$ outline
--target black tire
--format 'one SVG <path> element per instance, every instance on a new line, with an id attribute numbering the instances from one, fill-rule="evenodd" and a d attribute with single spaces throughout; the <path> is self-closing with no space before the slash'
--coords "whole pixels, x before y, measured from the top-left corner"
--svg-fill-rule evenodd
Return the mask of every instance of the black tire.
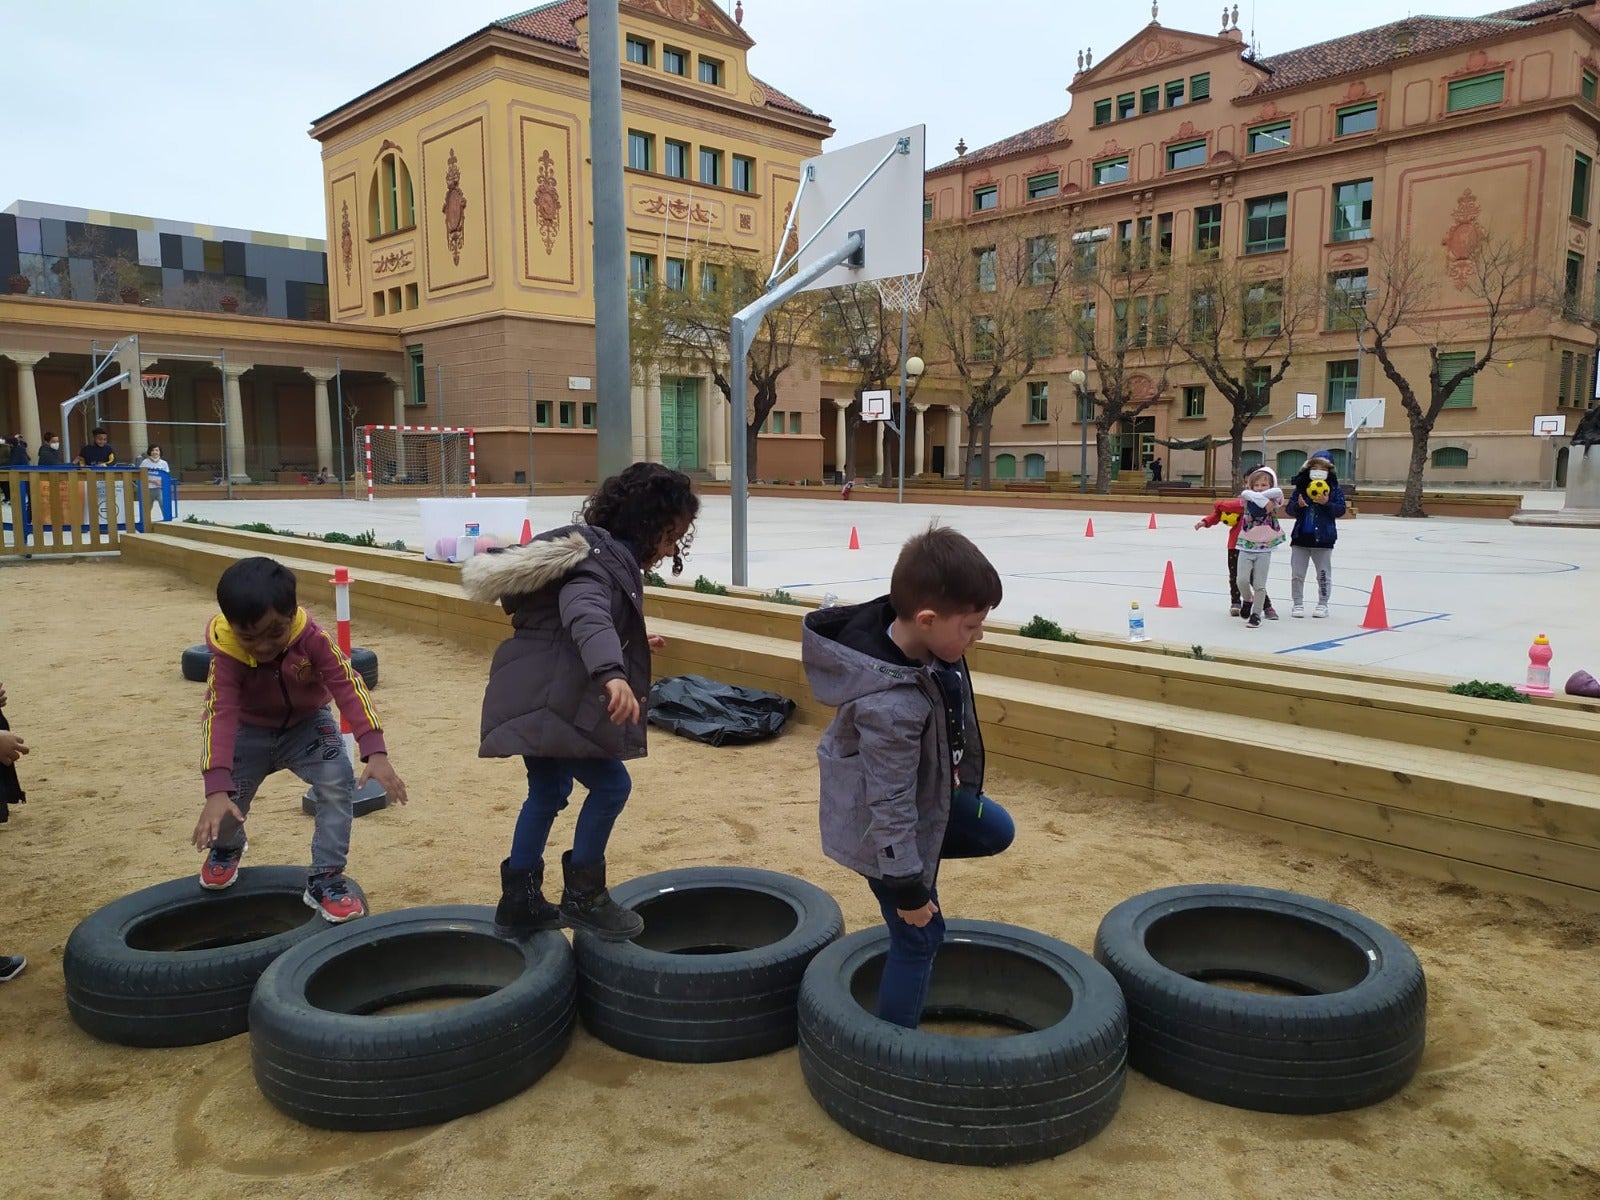
<path id="1" fill-rule="evenodd" d="M 352 805 L 352 817 L 360 817 L 387 807 L 388 797 L 384 788 L 375 780 L 369 780 L 365 786 L 358 785 Z M 317 806 L 312 792 L 309 788 L 302 796 L 302 812 L 306 815 L 315 817 Z"/>
<path id="2" fill-rule="evenodd" d="M 326 923 L 302 900 L 308 874 L 303 866 L 242 867 L 233 886 L 217 892 L 203 890 L 193 875 L 138 891 L 102 907 L 79 923 L 67 940 L 63 960 L 68 1010 L 82 1030 L 101 1040 L 132 1046 L 176 1046 L 202 1044 L 245 1032 L 252 989 L 263 970 L 280 954 L 326 928 Z"/>
<path id="3" fill-rule="evenodd" d="M 1226 885 L 1188 885 L 1151 891 L 1125 901 L 1109 912 L 1096 932 L 1095 955 L 1121 984 L 1130 1010 L 1130 1065 L 1159 1082 L 1201 1098 L 1256 1111 L 1307 1115 L 1370 1106 L 1398 1092 L 1416 1071 L 1425 1045 L 1426 987 L 1422 967 L 1405 941 L 1372 920 L 1326 901 L 1274 889 Z M 1245 980 L 1287 988 L 1297 995 L 1256 994 L 1214 986 L 1209 979 Z"/>
<path id="4" fill-rule="evenodd" d="M 607 942 L 581 930 L 574 937 L 579 975 L 579 1010 L 587 1030 L 609 1045 L 641 1057 L 674 1062 L 722 1062 L 758 1057 L 796 1044 L 796 1005 L 801 982 L 812 957 L 843 934 L 843 916 L 835 899 L 814 885 L 777 872 L 737 867 L 701 867 L 666 871 L 623 882 L 611 889 L 613 900 L 644 918 L 644 931 L 631 942 Z"/>
<path id="5" fill-rule="evenodd" d="M 826 1113 L 848 1131 L 878 1146 L 916 1158 L 973 1165 L 1002 1165 L 1051 1158 L 1086 1142 L 1109 1123 L 1120 1105 L 1126 1073 L 1127 1017 L 1123 999 L 1110 975 L 1083 952 L 1039 933 L 999 923 L 951 919 L 934 970 L 924 1017 L 979 1017 L 1023 1031 L 1009 1038 L 972 1038 L 898 1027 L 873 1015 L 889 931 L 881 926 L 845 937 L 818 955 L 806 973 L 799 1004 L 799 1059 L 809 1091 Z"/>
<path id="6" fill-rule="evenodd" d="M 435 1124 L 490 1107 L 525 1090 L 560 1060 L 575 1026 L 576 975 L 570 946 L 558 931 L 542 932 L 520 942 L 495 936 L 492 908 L 453 905 L 407 909 L 333 928 L 282 956 L 262 974 L 250 1007 L 251 1053 L 255 1079 L 265 1097 L 285 1114 L 315 1127 L 349 1131 L 396 1129 Z M 403 1002 L 459 996 L 474 997 L 453 1007 L 417 1013 L 370 1015 Z"/>
<path id="7" fill-rule="evenodd" d="M 190 682 L 205 682 L 208 676 L 210 660 L 210 650 L 204 643 L 188 647 L 181 654 L 181 666 L 183 677 Z M 350 656 L 352 665 L 362 677 L 369 690 L 377 688 L 379 677 L 378 659 L 375 651 L 362 647 L 353 647 Z"/>

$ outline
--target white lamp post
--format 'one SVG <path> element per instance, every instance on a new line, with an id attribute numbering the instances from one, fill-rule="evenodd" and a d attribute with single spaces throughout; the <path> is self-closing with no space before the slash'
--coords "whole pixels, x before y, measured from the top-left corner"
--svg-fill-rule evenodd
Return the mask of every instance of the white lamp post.
<path id="1" fill-rule="evenodd" d="M 899 462 L 897 503 L 903 503 L 906 457 L 907 402 L 906 393 L 908 379 L 913 380 L 919 379 L 925 370 L 925 362 L 918 356 L 904 357 L 904 345 L 902 341 L 902 361 L 899 392 L 899 427 L 897 434 Z M 903 327 L 902 340 L 905 335 Z"/>
<path id="2" fill-rule="evenodd" d="M 1068 378 L 1077 391 L 1078 413 L 1081 434 L 1080 455 L 1080 492 L 1086 492 L 1087 436 L 1087 425 L 1084 401 L 1084 388 L 1088 377 L 1084 370 L 1075 368 L 1069 373 Z"/>

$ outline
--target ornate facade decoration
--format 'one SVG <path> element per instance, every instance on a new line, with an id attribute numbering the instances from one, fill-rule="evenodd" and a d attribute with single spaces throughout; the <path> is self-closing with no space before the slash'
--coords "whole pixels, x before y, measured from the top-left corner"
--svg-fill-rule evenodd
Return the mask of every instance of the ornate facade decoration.
<path id="1" fill-rule="evenodd" d="M 1451 215 L 1451 226 L 1441 241 L 1446 257 L 1446 272 L 1454 282 L 1457 290 L 1464 290 L 1470 277 L 1472 256 L 1487 236 L 1487 232 L 1477 219 L 1481 211 L 1481 206 L 1471 190 L 1466 188 L 1462 193 Z"/>
<path id="2" fill-rule="evenodd" d="M 708 226 L 712 224 L 716 215 L 714 211 L 698 201 L 691 202 L 679 197 L 668 198 L 660 194 L 643 198 L 639 201 L 642 212 L 648 215 L 658 215 Z"/>
<path id="3" fill-rule="evenodd" d="M 449 151 L 445 199 L 441 210 L 444 216 L 448 247 L 452 254 L 453 263 L 458 266 L 465 238 L 465 217 L 468 206 L 467 198 L 460 187 L 461 174 L 453 148 Z"/>
<path id="4" fill-rule="evenodd" d="M 1346 103 L 1375 98 L 1375 94 L 1369 91 L 1364 81 L 1353 81 L 1346 90 L 1341 102 Z"/>
<path id="5" fill-rule="evenodd" d="M 540 238 L 547 256 L 553 253 L 554 242 L 559 232 L 562 207 L 559 192 L 558 180 L 554 170 L 554 161 L 547 148 L 540 154 L 538 183 L 534 198 L 534 204 Z"/>
<path id="6" fill-rule="evenodd" d="M 1269 100 L 1267 104 L 1259 110 L 1254 119 L 1258 122 L 1277 120 L 1291 115 L 1280 110 L 1274 101 Z"/>
<path id="7" fill-rule="evenodd" d="M 1183 54 L 1186 48 L 1175 39 L 1163 39 L 1153 36 L 1144 41 L 1122 60 L 1117 69 L 1118 73 L 1135 71 L 1166 59 Z"/>
<path id="8" fill-rule="evenodd" d="M 390 139 L 385 138 L 380 146 L 379 153 L 380 155 L 390 150 L 400 151 L 403 153 L 402 149 L 399 144 Z"/>
<path id="9" fill-rule="evenodd" d="M 1512 65 L 1511 60 L 1493 60 L 1481 49 L 1475 49 L 1468 56 L 1463 66 L 1445 76 L 1446 81 L 1499 69 L 1504 70 Z"/>
<path id="10" fill-rule="evenodd" d="M 353 237 L 350 219 L 348 200 L 341 204 L 341 224 L 340 245 L 341 257 L 347 286 L 351 281 L 353 250 Z"/>
<path id="11" fill-rule="evenodd" d="M 413 265 L 414 252 L 411 246 L 392 250 L 374 260 L 372 264 L 372 273 L 375 277 L 409 270 Z"/>

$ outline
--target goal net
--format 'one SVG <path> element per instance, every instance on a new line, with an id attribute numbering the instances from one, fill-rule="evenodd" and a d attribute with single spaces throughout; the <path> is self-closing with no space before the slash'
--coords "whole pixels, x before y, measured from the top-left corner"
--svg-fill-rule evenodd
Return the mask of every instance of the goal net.
<path id="1" fill-rule="evenodd" d="M 369 425 L 362 428 L 368 498 L 426 495 L 476 497 L 475 432 L 467 427 L 396 426 Z"/>

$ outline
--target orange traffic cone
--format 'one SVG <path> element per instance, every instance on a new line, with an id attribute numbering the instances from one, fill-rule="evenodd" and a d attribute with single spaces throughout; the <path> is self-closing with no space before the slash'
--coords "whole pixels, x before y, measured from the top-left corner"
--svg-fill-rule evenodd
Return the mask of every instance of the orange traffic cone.
<path id="1" fill-rule="evenodd" d="M 852 525 L 849 540 L 848 549 L 853 551 L 860 549 L 860 543 L 856 527 Z"/>
<path id="2" fill-rule="evenodd" d="M 1088 538 L 1095 537 L 1092 517 L 1087 520 L 1084 536 Z"/>
<path id="3" fill-rule="evenodd" d="M 1163 608 L 1181 608 L 1176 585 L 1172 560 L 1167 560 L 1164 578 L 1157 606 Z"/>
<path id="4" fill-rule="evenodd" d="M 1382 578 L 1376 575 L 1364 620 L 1360 624 L 1360 628 L 1376 630 L 1388 630 L 1390 626 L 1387 617 Z"/>
<path id="5" fill-rule="evenodd" d="M 525 518 L 522 527 L 519 545 L 528 545 L 533 539 L 533 533 L 531 527 L 531 521 Z"/>
<path id="6" fill-rule="evenodd" d="M 1157 529 L 1156 515 L 1152 512 L 1149 518 L 1148 529 L 1153 530 Z"/>

